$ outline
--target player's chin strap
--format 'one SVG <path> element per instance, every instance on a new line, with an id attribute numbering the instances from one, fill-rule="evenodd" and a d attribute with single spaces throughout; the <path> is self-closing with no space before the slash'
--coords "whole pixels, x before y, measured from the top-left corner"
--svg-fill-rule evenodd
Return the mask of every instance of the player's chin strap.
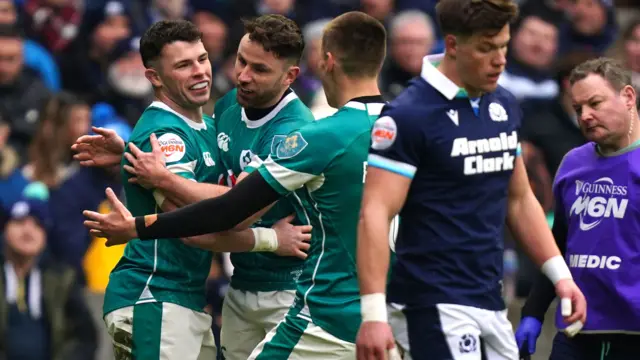
<path id="1" fill-rule="evenodd" d="M 560 280 L 569 279 L 573 279 L 570 271 L 563 257 L 559 255 L 549 259 L 542 265 L 541 270 L 550 280 L 555 286 Z M 564 331 L 569 337 L 573 337 L 581 330 L 584 325 L 579 319 L 565 328 Z M 565 317 L 572 315 L 572 300 L 569 298 L 561 298 L 561 315 Z"/>

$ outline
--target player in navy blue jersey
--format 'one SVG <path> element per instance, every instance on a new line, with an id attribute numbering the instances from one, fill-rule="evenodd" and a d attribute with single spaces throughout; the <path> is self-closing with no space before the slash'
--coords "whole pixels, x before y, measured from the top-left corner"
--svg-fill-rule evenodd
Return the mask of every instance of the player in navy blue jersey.
<path id="1" fill-rule="evenodd" d="M 361 288 L 363 321 L 357 340 L 358 360 L 384 359 L 385 351 L 393 347 L 393 337 L 387 321 L 385 288 L 389 257 L 388 234 L 390 220 L 399 213 L 401 220 L 396 246 L 397 259 L 388 288 L 389 301 L 405 305 L 411 357 L 415 360 L 474 359 L 518 359 L 519 355 L 512 328 L 507 318 L 502 293 L 503 230 L 505 219 L 511 231 L 552 282 L 562 302 L 564 320 L 569 323 L 586 320 L 586 303 L 556 245 L 540 206 L 531 190 L 520 153 L 519 138 L 521 111 L 513 95 L 496 84 L 505 65 L 510 23 L 518 14 L 517 5 L 511 0 L 441 0 L 435 9 L 445 41 L 445 54 L 438 59 L 425 58 L 422 72 L 399 97 L 386 106 L 374 126 L 358 234 L 358 274 Z"/>

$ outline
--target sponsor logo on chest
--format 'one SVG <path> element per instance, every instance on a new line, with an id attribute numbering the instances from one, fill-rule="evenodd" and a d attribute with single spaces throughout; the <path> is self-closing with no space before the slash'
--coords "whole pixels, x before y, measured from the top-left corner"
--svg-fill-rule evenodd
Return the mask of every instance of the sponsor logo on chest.
<path id="1" fill-rule="evenodd" d="M 609 177 L 602 177 L 594 181 L 575 180 L 575 194 L 577 197 L 571 205 L 569 212 L 569 217 L 578 217 L 579 227 L 582 231 L 587 231 L 592 229 L 599 225 L 605 219 L 610 218 L 623 219 L 625 215 L 628 203 L 627 195 L 628 191 L 626 185 L 618 185 Z"/>
<path id="2" fill-rule="evenodd" d="M 464 175 L 474 175 L 479 174 L 513 170 L 514 166 L 515 158 L 514 150 L 518 149 L 518 139 L 517 132 L 513 131 L 510 135 L 504 132 L 495 137 L 470 140 L 466 137 L 457 138 L 453 141 L 451 153 L 451 158 L 464 157 L 463 171 Z M 495 156 L 495 153 L 503 153 L 499 156 Z"/>

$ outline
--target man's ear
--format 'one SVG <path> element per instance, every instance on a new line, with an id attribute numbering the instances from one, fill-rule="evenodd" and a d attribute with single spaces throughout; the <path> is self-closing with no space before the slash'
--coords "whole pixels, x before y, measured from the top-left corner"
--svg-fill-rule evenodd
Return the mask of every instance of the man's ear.
<path id="1" fill-rule="evenodd" d="M 637 95 L 636 91 L 634 87 L 630 85 L 626 85 L 621 91 L 620 94 L 624 99 L 626 107 L 631 110 L 632 109 L 637 108 Z"/>
<path id="2" fill-rule="evenodd" d="M 459 39 L 455 35 L 449 34 L 445 35 L 444 39 L 445 53 L 453 58 L 457 58 L 457 48 L 459 44 Z"/>
<path id="3" fill-rule="evenodd" d="M 145 71 L 145 76 L 148 80 L 152 84 L 154 88 L 157 88 L 162 86 L 162 81 L 159 76 L 158 72 L 155 69 L 151 68 L 146 68 Z"/>
<path id="4" fill-rule="evenodd" d="M 290 86 L 297 78 L 300 72 L 300 67 L 298 66 L 290 66 L 286 73 L 283 81 L 283 85 Z"/>

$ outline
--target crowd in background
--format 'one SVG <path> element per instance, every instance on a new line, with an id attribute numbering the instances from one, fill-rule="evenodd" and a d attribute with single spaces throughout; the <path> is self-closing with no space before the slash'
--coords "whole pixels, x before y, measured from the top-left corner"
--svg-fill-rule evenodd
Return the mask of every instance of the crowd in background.
<path id="1" fill-rule="evenodd" d="M 387 26 L 389 41 L 387 60 L 380 77 L 380 90 L 389 101 L 400 93 L 410 79 L 420 74 L 424 55 L 442 52 L 442 40 L 434 18 L 435 0 L 0 0 L 0 217 L 2 221 L 0 294 L 0 357 L 10 359 L 89 359 L 109 357 L 101 318 L 101 298 L 111 270 L 122 254 L 123 247 L 105 248 L 103 239 L 93 239 L 84 228 L 82 209 L 109 211 L 104 194 L 105 187 L 120 189 L 118 171 L 81 167 L 73 161 L 70 146 L 78 136 L 89 133 L 92 125 L 115 129 L 125 140 L 154 93 L 146 78 L 138 50 L 140 34 L 151 24 L 162 19 L 191 19 L 200 29 L 213 66 L 213 93 L 205 112 L 211 113 L 216 99 L 234 87 L 235 52 L 243 31 L 240 19 L 267 13 L 279 13 L 294 19 L 302 28 L 307 46 L 294 90 L 319 119 L 336 111 L 327 105 L 317 71 L 322 29 L 329 19 L 349 10 L 363 10 L 381 21 Z M 545 211 L 550 213 L 553 205 L 551 183 L 564 153 L 585 141 L 579 130 L 571 104 L 567 78 L 571 69 L 582 61 L 604 55 L 615 57 L 632 71 L 634 84 L 640 90 L 640 1 L 584 0 L 521 0 L 521 15 L 513 27 L 506 69 L 499 82 L 521 101 L 524 114 L 521 136 L 523 152 L 533 188 Z M 505 232 L 506 252 L 505 271 L 514 281 L 510 296 L 526 297 L 534 269 Z M 220 328 L 219 315 L 231 267 L 225 254 L 218 254 L 212 266 L 208 289 L 209 311 L 215 316 L 214 329 Z"/>

